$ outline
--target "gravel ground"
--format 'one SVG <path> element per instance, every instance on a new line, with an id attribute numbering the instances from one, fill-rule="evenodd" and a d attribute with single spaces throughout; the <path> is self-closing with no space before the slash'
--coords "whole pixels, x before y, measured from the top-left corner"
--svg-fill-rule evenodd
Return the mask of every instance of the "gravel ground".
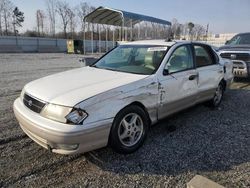
<path id="1" fill-rule="evenodd" d="M 159 123 L 150 129 L 149 135 L 143 147 L 133 154 L 127 155 L 122 155 L 115 153 L 108 147 L 84 154 L 79 155 L 65 156 L 51 153 L 38 145 L 28 138 L 19 127 L 13 113 L 12 106 L 14 99 L 18 97 L 23 86 L 28 82 L 37 78 L 58 72 L 82 66 L 78 61 L 81 56 L 77 55 L 55 54 L 0 54 L 0 152 L 0 187 L 49 187 L 124 187 L 182 187 L 198 173 L 226 187 L 250 187 L 250 86 L 249 81 L 242 80 L 233 84 L 231 89 L 226 92 L 224 100 L 218 109 L 212 110 L 202 105 L 197 106 L 175 115 Z"/>

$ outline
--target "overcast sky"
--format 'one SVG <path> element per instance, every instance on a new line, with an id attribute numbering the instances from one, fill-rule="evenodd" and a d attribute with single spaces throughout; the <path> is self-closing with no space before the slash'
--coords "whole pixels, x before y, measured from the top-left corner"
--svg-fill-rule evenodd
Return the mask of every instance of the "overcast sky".
<path id="1" fill-rule="evenodd" d="M 215 33 L 232 33 L 245 32 L 250 31 L 250 0 L 93 0 L 89 0 L 85 1 L 96 7 L 101 6 L 105 6 L 122 10 L 131 11 L 129 12 L 139 13 L 159 18 L 171 21 L 174 17 L 181 23 L 192 22 L 200 24 L 206 26 L 207 22 L 211 25 L 209 30 Z M 11 0 L 18 8 L 25 13 L 25 19 L 24 28 L 21 30 L 34 29 L 35 27 L 35 13 L 37 9 L 46 10 L 46 0 Z M 65 0 L 73 7 L 79 4 L 80 0 Z"/>

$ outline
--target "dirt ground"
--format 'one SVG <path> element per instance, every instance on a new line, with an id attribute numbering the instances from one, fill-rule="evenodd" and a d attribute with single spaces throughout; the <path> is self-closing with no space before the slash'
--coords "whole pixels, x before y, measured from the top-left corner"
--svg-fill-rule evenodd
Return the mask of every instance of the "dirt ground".
<path id="1" fill-rule="evenodd" d="M 150 133 L 143 147 L 133 154 L 127 155 L 121 155 L 114 152 L 108 147 L 84 154 L 67 156 L 51 153 L 34 142 L 22 132 L 13 114 L 12 105 L 14 101 L 20 94 L 22 88 L 29 81 L 54 73 L 83 66 L 78 60 L 83 56 L 79 55 L 53 54 L 0 54 L 0 181 L 0 187 L 87 187 L 183 187 L 198 173 L 226 187 L 250 187 L 250 80 L 241 80 L 233 84 L 231 89 L 226 92 L 223 102 L 218 109 L 212 110 L 203 105 L 199 105 L 166 119 L 150 129 Z"/>

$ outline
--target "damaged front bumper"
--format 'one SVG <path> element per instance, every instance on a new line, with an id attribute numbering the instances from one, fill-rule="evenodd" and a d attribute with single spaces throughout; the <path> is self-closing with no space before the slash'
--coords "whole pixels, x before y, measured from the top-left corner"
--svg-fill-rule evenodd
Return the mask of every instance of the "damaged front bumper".
<path id="1" fill-rule="evenodd" d="M 30 110 L 25 106 L 20 98 L 17 98 L 14 103 L 14 112 L 17 119 L 21 127 L 26 134 L 33 140 L 37 143 L 45 148 L 50 150 L 53 152 L 61 154 L 72 154 L 81 153 L 107 146 L 111 126 L 113 120 L 111 119 L 103 120 L 96 122 L 84 125 L 70 125 L 57 122 L 43 117 L 39 114 L 35 113 Z"/>

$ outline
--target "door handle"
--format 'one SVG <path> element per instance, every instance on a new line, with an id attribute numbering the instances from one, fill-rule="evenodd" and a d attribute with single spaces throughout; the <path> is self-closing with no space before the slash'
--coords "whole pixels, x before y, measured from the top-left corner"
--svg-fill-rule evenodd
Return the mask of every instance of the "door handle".
<path id="1" fill-rule="evenodd" d="M 192 75 L 190 75 L 189 78 L 189 80 L 193 80 L 197 78 L 199 76 L 196 74 Z"/>

